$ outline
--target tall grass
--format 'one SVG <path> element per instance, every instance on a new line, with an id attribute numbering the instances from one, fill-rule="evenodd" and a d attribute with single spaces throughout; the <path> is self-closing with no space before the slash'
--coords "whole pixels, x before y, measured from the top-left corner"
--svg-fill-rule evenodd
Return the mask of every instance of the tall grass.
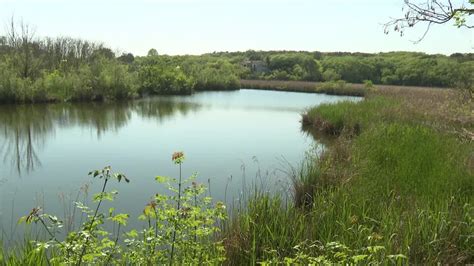
<path id="1" fill-rule="evenodd" d="M 282 258 L 296 256 L 295 246 L 308 241 L 323 245 L 333 242 L 339 243 L 360 254 L 368 247 L 382 246 L 388 255 L 404 254 L 413 263 L 465 263 L 473 261 L 474 197 L 473 179 L 462 162 L 467 155 L 467 149 L 458 143 L 454 138 L 445 136 L 425 127 L 400 124 L 381 124 L 361 134 L 355 142 L 348 143 L 351 156 L 349 164 L 344 164 L 333 155 L 304 164 L 305 169 L 295 182 L 295 202 L 287 202 L 277 195 L 256 193 L 249 203 L 248 208 L 232 220 L 225 232 L 228 261 L 238 264 L 269 260 L 275 256 Z M 341 180 L 325 186 L 321 182 L 330 170 L 325 164 L 335 164 L 331 167 L 349 168 L 345 175 L 330 176 Z M 316 256 L 328 256 L 328 250 L 309 249 Z M 387 255 L 383 262 L 391 261 Z"/>
<path id="2" fill-rule="evenodd" d="M 17 245 L 15 249 L 9 251 L 5 250 L 1 244 L 0 247 L 0 265 L 23 265 L 27 266 L 42 265 L 48 265 L 49 258 L 44 250 L 37 250 L 34 244 L 30 240 L 25 240 L 23 244 Z"/>
<path id="3" fill-rule="evenodd" d="M 345 133 L 355 134 L 359 134 L 362 129 L 367 127 L 370 124 L 382 121 L 393 121 L 401 119 L 399 112 L 400 110 L 400 104 L 393 100 L 382 97 L 374 97 L 369 100 L 365 100 L 358 103 L 350 101 L 344 101 L 337 104 L 337 106 L 330 104 L 322 104 L 316 107 L 310 109 L 307 113 L 303 114 L 302 121 L 306 126 L 311 125 L 323 133 L 331 135 L 339 135 L 345 131 Z"/>
<path id="4" fill-rule="evenodd" d="M 308 158 L 297 171 L 293 171 L 293 201 L 287 202 L 277 195 L 256 193 L 246 210 L 232 220 L 226 229 L 228 261 L 238 264 L 246 264 L 258 261 L 291 261 L 308 262 L 323 258 L 324 262 L 341 263 L 331 255 L 333 250 L 326 248 L 335 242 L 344 248 L 338 251 L 340 256 L 348 258 L 362 258 L 381 263 L 393 263 L 394 258 L 406 258 L 410 263 L 423 264 L 445 263 L 452 264 L 472 263 L 474 259 L 474 179 L 469 162 L 472 158 L 473 144 L 436 125 L 451 115 L 435 116 L 435 106 L 441 102 L 453 105 L 454 98 L 439 97 L 437 93 L 442 95 L 446 92 L 432 92 L 432 96 L 418 92 L 426 97 L 427 103 L 418 98 L 377 96 L 372 96 L 358 103 L 342 102 L 315 107 L 305 114 L 303 122 L 327 134 L 334 134 L 339 137 L 317 158 Z M 382 246 L 383 254 L 376 258 L 365 251 Z M 458 128 L 470 124 L 461 119 Z M 341 260 L 345 263 L 354 263 L 354 260 Z M 418 109 L 410 107 L 420 102 Z M 445 112 L 458 112 L 454 110 L 445 109 Z"/>

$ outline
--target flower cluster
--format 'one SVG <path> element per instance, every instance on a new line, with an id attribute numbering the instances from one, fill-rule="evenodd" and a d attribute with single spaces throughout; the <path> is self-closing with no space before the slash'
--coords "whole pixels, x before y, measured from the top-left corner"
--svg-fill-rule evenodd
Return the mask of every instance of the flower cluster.
<path id="1" fill-rule="evenodd" d="M 185 159 L 184 154 L 183 152 L 174 152 L 172 156 L 172 161 L 176 164 L 181 164 L 184 160 Z"/>

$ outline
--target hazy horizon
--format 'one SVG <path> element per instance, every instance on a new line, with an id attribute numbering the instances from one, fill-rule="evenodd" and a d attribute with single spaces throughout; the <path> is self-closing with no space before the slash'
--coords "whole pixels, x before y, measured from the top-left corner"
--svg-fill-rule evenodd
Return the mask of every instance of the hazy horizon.
<path id="1" fill-rule="evenodd" d="M 422 25 L 407 30 L 404 37 L 395 32 L 385 35 L 382 23 L 389 21 L 391 17 L 402 17 L 403 0 L 389 0 L 385 1 L 363 0 L 349 2 L 337 0 L 332 2 L 299 0 L 294 1 L 284 0 L 269 1 L 265 0 L 250 1 L 246 0 L 181 0 L 177 1 L 165 0 L 112 1 L 34 0 L 15 1 L 11 0 L 0 0 L 0 23 L 6 25 L 12 16 L 35 27 L 37 36 L 47 36 L 52 37 L 65 36 L 89 40 L 103 43 L 115 51 L 132 53 L 136 55 L 145 55 L 149 49 L 155 48 L 159 54 L 180 55 L 188 54 L 195 55 L 216 52 L 242 52 L 247 50 L 266 51 L 302 51 L 375 53 L 396 51 L 423 52 L 431 54 L 474 53 L 474 30 L 465 28 L 458 29 L 450 23 L 443 25 L 433 25 L 430 31 L 423 41 L 417 44 L 412 43 L 422 35 L 426 28 Z M 5 28 L 0 26 L 0 35 L 4 34 Z"/>

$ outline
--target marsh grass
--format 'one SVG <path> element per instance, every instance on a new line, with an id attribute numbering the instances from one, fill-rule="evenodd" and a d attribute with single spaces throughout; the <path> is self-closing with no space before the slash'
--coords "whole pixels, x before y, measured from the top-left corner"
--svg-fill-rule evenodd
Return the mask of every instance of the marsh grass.
<path id="1" fill-rule="evenodd" d="M 241 88 L 250 89 L 266 90 L 285 91 L 296 92 L 319 93 L 323 93 L 331 95 L 361 96 L 366 95 L 367 91 L 363 84 L 357 84 L 347 83 L 343 81 L 325 82 L 292 81 L 268 80 L 241 80 L 240 82 Z"/>
<path id="2" fill-rule="evenodd" d="M 350 101 L 345 101 L 338 103 L 337 107 L 331 104 L 323 104 L 311 109 L 306 113 L 302 115 L 302 121 L 305 126 L 313 126 L 317 130 L 325 134 L 338 136 L 344 133 L 345 136 L 353 135 L 357 135 L 370 124 L 381 120 L 388 121 L 392 121 L 399 119 L 396 113 L 400 110 L 400 106 L 396 101 L 379 96 L 358 103 Z"/>
<path id="3" fill-rule="evenodd" d="M 341 80 L 337 81 L 320 82 L 300 81 L 268 80 L 252 80 L 244 79 L 240 81 L 241 88 L 250 89 L 266 90 L 285 91 L 316 93 L 323 93 L 331 95 L 359 96 L 363 97 L 373 95 L 375 91 L 376 93 L 383 92 L 392 95 L 406 94 L 406 92 L 413 92 L 420 95 L 433 93 L 438 94 L 437 91 L 446 91 L 449 89 L 441 88 L 433 88 L 410 86 L 383 85 L 370 83 L 372 81 L 366 81 L 363 83 L 349 83 Z"/>
<path id="4" fill-rule="evenodd" d="M 473 261 L 474 225 L 472 218 L 474 213 L 473 182 L 462 160 L 469 152 L 455 137 L 440 135 L 437 131 L 422 126 L 414 127 L 410 125 L 396 124 L 382 124 L 362 133 L 353 141 L 345 140 L 335 144 L 343 147 L 331 148 L 316 160 L 308 158 L 308 162 L 302 165 L 306 169 L 298 171 L 294 181 L 294 201 L 287 201 L 282 196 L 263 193 L 254 193 L 246 209 L 230 221 L 226 230 L 225 245 L 229 264 L 250 264 L 256 261 L 274 261 L 276 257 L 281 261 L 297 259 L 303 255 L 315 258 L 323 256 L 325 263 L 341 263 L 330 255 L 332 251 L 321 247 L 334 242 L 347 248 L 342 254 L 349 259 L 355 256 L 361 256 L 371 262 L 390 263 L 398 255 L 407 256 L 405 262 L 418 263 L 467 263 Z M 383 247 L 383 255 L 377 259 L 365 257 L 370 247 Z M 309 242 L 313 246 L 301 253 L 293 247 Z M 325 179 L 332 181 L 329 185 Z"/>
<path id="5" fill-rule="evenodd" d="M 255 193 L 247 208 L 229 222 L 226 232 L 226 246 L 228 261 L 232 264 L 245 264 L 261 261 L 272 263 L 336 263 L 363 264 L 370 263 L 461 264 L 474 262 L 474 178 L 472 174 L 472 141 L 460 132 L 472 132 L 472 117 L 467 116 L 472 108 L 472 100 L 463 96 L 462 92 L 446 90 L 384 88 L 372 91 L 365 100 L 358 103 L 346 102 L 318 106 L 308 111 L 303 118 L 304 125 L 323 133 L 337 136 L 321 155 L 307 158 L 303 164 L 293 172 L 293 201 L 285 201 L 281 196 L 262 193 Z M 333 257 L 329 246 L 339 246 L 338 258 Z M 381 256 L 373 256 L 366 251 L 380 248 Z"/>

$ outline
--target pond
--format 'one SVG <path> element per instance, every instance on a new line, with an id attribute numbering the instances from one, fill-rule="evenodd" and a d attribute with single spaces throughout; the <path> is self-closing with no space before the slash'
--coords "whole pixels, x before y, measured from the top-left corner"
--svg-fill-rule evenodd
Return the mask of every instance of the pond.
<path id="1" fill-rule="evenodd" d="M 320 94 L 249 90 L 224 92 L 202 92 L 189 96 L 156 97 L 120 103 L 100 103 L 9 105 L 0 106 L 0 218 L 3 235 L 18 232 L 16 221 L 33 207 L 40 206 L 47 212 L 65 217 L 72 212 L 72 201 L 83 201 L 85 186 L 89 197 L 100 190 L 100 184 L 87 175 L 88 171 L 110 165 L 114 171 L 123 173 L 129 177 L 130 183 L 113 184 L 110 188 L 120 191 L 114 205 L 117 211 L 130 213 L 133 222 L 153 195 L 164 190 L 153 178 L 157 175 L 177 177 L 178 169 L 170 160 L 174 151 L 184 151 L 186 158 L 182 168 L 184 177 L 198 172 L 198 181 L 210 187 L 209 194 L 214 198 L 234 205 L 251 186 L 258 186 L 262 189 L 290 192 L 290 183 L 285 172 L 291 166 L 297 167 L 304 157 L 306 151 L 316 144 L 315 140 L 301 130 L 300 115 L 306 108 L 322 103 L 358 99 L 353 97 L 331 96 Z"/>

